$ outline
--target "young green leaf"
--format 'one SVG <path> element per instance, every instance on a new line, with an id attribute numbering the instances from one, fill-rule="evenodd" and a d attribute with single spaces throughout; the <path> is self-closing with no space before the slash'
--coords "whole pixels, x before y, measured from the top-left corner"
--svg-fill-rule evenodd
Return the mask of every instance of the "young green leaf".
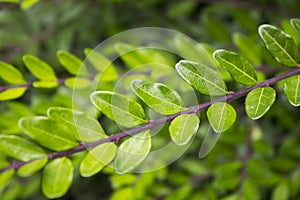
<path id="1" fill-rule="evenodd" d="M 2 173 L 0 173 L 0 193 L 2 193 L 2 192 L 6 187 L 9 183 L 10 181 L 13 177 L 15 173 L 16 172 L 12 169 L 10 169 Z"/>
<path id="2" fill-rule="evenodd" d="M 41 80 L 48 81 L 53 81 L 57 80 L 56 76 L 53 70 L 50 66 L 49 64 L 34 56 L 30 55 L 26 55 L 24 56 L 23 57 L 23 61 L 28 69 L 35 77 Z"/>
<path id="3" fill-rule="evenodd" d="M 274 103 L 276 97 L 276 93 L 274 89 L 270 87 L 265 87 L 263 88 L 257 88 L 248 93 L 248 94 L 245 101 L 246 111 L 247 115 L 252 119 L 258 119 L 264 115 Z"/>
<path id="4" fill-rule="evenodd" d="M 45 156 L 44 158 L 34 160 L 31 162 L 26 164 L 19 168 L 17 174 L 22 177 L 28 177 L 32 175 L 41 169 L 47 164 L 48 160 L 49 159 Z"/>
<path id="5" fill-rule="evenodd" d="M 147 122 L 145 118 L 144 110 L 140 104 L 124 95 L 119 94 L 108 91 L 97 91 L 92 93 L 90 97 L 91 101 L 95 107 L 102 111 L 106 116 L 120 125 L 127 128 L 134 127 Z"/>
<path id="6" fill-rule="evenodd" d="M 171 138 L 177 145 L 184 145 L 188 143 L 191 139 L 193 135 L 197 132 L 199 125 L 200 121 L 196 114 L 184 114 L 175 118 L 171 123 L 169 127 L 169 130 Z"/>
<path id="7" fill-rule="evenodd" d="M 51 120 L 44 117 L 29 117 L 20 119 L 19 124 L 20 128 L 24 131 L 24 133 L 32 138 L 36 141 L 41 145 L 48 148 L 56 151 L 60 151 L 72 148 L 78 145 L 78 137 L 73 127 L 63 123 L 56 121 Z"/>
<path id="8" fill-rule="evenodd" d="M 151 136 L 149 131 L 144 131 L 125 140 L 119 147 L 116 157 L 114 161 L 114 166 L 117 173 L 122 174 L 129 172 L 135 168 L 146 158 L 150 151 L 151 147 Z"/>
<path id="9" fill-rule="evenodd" d="M 34 81 L 32 84 L 33 87 L 38 88 L 53 88 L 58 86 L 58 84 L 56 80 L 51 81 L 47 81 L 43 80 L 41 81 Z"/>
<path id="10" fill-rule="evenodd" d="M 298 18 L 294 18 L 290 20 L 291 23 L 294 29 L 300 38 L 300 19 Z"/>
<path id="11" fill-rule="evenodd" d="M 70 77 L 72 78 L 67 78 L 64 83 L 66 86 L 71 88 L 78 89 L 82 89 L 86 88 L 90 85 L 90 81 L 88 79 L 79 77 Z"/>
<path id="12" fill-rule="evenodd" d="M 76 133 L 78 133 L 80 140 L 86 142 L 91 142 L 96 141 L 102 139 L 106 137 L 105 133 L 99 122 L 95 119 L 91 117 L 87 116 L 82 112 L 73 110 L 68 108 L 58 107 L 52 107 L 48 109 L 47 114 L 50 119 L 57 121 L 61 123 L 67 124 L 71 126 L 74 126 Z"/>
<path id="13" fill-rule="evenodd" d="M 214 96 L 219 96 L 224 95 L 228 93 L 226 87 L 226 86 L 219 73 L 213 69 L 207 66 L 197 63 L 185 60 L 181 60 L 180 62 L 175 65 L 176 69 L 179 74 L 187 83 L 191 85 L 202 94 Z"/>
<path id="14" fill-rule="evenodd" d="M 280 63 L 284 65 L 294 67 L 298 65 L 299 60 L 298 49 L 294 41 L 291 36 L 287 34 L 278 28 L 274 26 L 266 24 L 264 24 L 259 27 L 258 31 L 267 48 L 276 60 Z"/>
<path id="15" fill-rule="evenodd" d="M 45 168 L 42 175 L 42 190 L 46 197 L 49 198 L 57 198 L 62 196 L 66 193 L 70 186 L 73 180 L 73 174 L 74 168 L 72 163 L 71 160 L 66 157 L 61 157 L 63 158 L 57 158 L 48 163 Z"/>
<path id="16" fill-rule="evenodd" d="M 21 97 L 25 92 L 28 89 L 25 87 L 22 87 L 18 88 L 13 88 L 0 92 L 0 101 L 2 101 L 14 99 Z"/>
<path id="17" fill-rule="evenodd" d="M 234 80 L 239 83 L 246 85 L 255 85 L 257 82 L 257 76 L 253 66 L 252 66 L 248 60 L 244 58 L 233 52 L 232 52 L 225 50 L 219 49 L 221 50 L 216 50 L 213 54 L 213 58 L 225 69 L 229 72 Z"/>
<path id="18" fill-rule="evenodd" d="M 82 160 L 79 168 L 81 176 L 85 177 L 89 177 L 97 173 L 101 170 L 113 160 L 117 152 L 117 147 L 115 144 L 111 143 L 106 143 L 98 146 L 90 150 L 89 151 L 86 156 Z"/>
<path id="19" fill-rule="evenodd" d="M 219 103 L 214 103 L 214 104 L 210 106 L 207 112 L 207 116 L 210 123 L 210 124 L 216 133 L 220 133 L 225 131 L 231 127 L 235 121 L 236 119 L 236 113 L 234 108 L 229 104 L 222 102 L 217 102 Z"/>
<path id="20" fill-rule="evenodd" d="M 37 158 L 42 157 L 46 155 L 44 151 L 39 147 L 25 138 L 18 136 L 1 134 L 0 137 L 0 152 L 15 159 L 23 161 L 28 161 Z"/>
<path id="21" fill-rule="evenodd" d="M 77 57 L 73 55 L 68 52 L 61 50 L 57 52 L 57 57 L 62 66 L 71 74 L 74 75 L 80 75 L 84 76 L 88 75 L 87 69 L 86 68 L 82 61 Z"/>
<path id="22" fill-rule="evenodd" d="M 299 106 L 300 104 L 300 75 L 296 75 L 298 76 L 293 76 L 285 80 L 284 85 L 284 92 L 290 103 L 294 106 Z"/>
<path id="23" fill-rule="evenodd" d="M 24 80 L 23 76 L 20 71 L 11 65 L 7 63 L 0 61 L 0 69 L 1 73 L 0 74 L 0 78 L 9 83 L 14 84 L 22 84 L 26 83 L 25 78 Z"/>
<path id="24" fill-rule="evenodd" d="M 184 110 L 182 100 L 178 93 L 167 86 L 163 84 L 159 83 L 146 82 L 139 80 L 133 80 L 131 83 L 131 87 L 132 89 L 139 98 L 143 100 L 146 104 L 154 110 L 162 114 L 168 115 L 173 114 L 180 112 Z"/>

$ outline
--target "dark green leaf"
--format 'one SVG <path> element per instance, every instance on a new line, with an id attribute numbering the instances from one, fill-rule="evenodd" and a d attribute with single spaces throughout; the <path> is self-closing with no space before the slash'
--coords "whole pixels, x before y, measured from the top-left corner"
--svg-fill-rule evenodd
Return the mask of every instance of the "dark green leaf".
<path id="1" fill-rule="evenodd" d="M 300 104 L 300 75 L 295 75 L 297 76 L 293 76 L 285 80 L 284 85 L 284 92 L 290 103 L 294 106 L 299 106 Z"/>
<path id="2" fill-rule="evenodd" d="M 201 93 L 206 94 L 204 95 L 219 96 L 224 95 L 228 93 L 224 82 L 221 78 L 219 73 L 215 70 L 211 68 L 204 65 L 189 61 L 183 60 L 180 61 L 180 62 L 175 65 L 177 71 L 184 80 L 191 85 Z"/>
<path id="3" fill-rule="evenodd" d="M 299 60 L 298 49 L 292 37 L 281 30 L 274 26 L 265 24 L 266 25 L 261 25 L 259 28 L 259 33 L 267 48 L 276 60 L 280 63 L 287 66 L 292 66 L 294 67 L 298 65 Z"/>
<path id="4" fill-rule="evenodd" d="M 146 104 L 154 110 L 162 114 L 171 115 L 169 114 L 174 114 L 180 112 L 184 110 L 182 100 L 178 93 L 167 86 L 163 84 L 158 83 L 146 82 L 139 80 L 133 80 L 131 83 L 131 87 L 132 89 L 139 98 L 143 100 Z"/>

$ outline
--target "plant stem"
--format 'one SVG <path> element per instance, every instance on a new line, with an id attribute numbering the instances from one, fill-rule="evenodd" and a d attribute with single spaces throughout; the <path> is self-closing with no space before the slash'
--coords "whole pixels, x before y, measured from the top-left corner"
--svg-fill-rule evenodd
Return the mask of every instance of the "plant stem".
<path id="1" fill-rule="evenodd" d="M 226 96 L 215 99 L 209 102 L 190 107 L 185 111 L 156 120 L 152 120 L 145 124 L 141 126 L 130 129 L 117 134 L 112 135 L 104 139 L 99 140 L 94 142 L 82 143 L 78 146 L 71 149 L 59 152 L 55 152 L 47 155 L 49 161 L 59 157 L 70 156 L 75 153 L 83 151 L 101 144 L 106 143 L 112 142 L 117 143 L 122 139 L 128 136 L 131 136 L 145 130 L 149 130 L 167 122 L 171 121 L 178 116 L 185 114 L 193 114 L 198 112 L 207 108 L 214 103 L 221 102 L 231 102 L 234 100 L 246 95 L 251 91 L 257 88 L 270 86 L 280 81 L 295 75 L 300 74 L 300 65 L 294 69 L 276 77 L 271 78 L 261 82 L 251 87 L 240 90 L 236 92 L 232 92 Z M 15 169 L 16 170 L 22 166 L 30 162 L 14 162 L 6 168 L 0 169 L 0 174 L 11 169 Z"/>

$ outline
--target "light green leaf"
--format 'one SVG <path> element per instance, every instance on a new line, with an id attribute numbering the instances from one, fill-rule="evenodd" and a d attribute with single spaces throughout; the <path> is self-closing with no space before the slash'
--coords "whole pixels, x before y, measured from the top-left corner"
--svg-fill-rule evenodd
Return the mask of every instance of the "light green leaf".
<path id="1" fill-rule="evenodd" d="M 21 161 L 28 161 L 33 159 L 36 158 L 42 157 L 46 155 L 44 151 L 39 147 L 33 143 L 20 136 L 8 135 L 1 134 L 0 137 L 0 152 L 1 152 L 6 155 Z"/>
<path id="2" fill-rule="evenodd" d="M 185 60 L 181 60 L 180 62 L 175 65 L 176 69 L 179 74 L 187 83 L 191 85 L 197 90 L 201 93 L 206 94 L 204 95 L 219 96 L 224 95 L 228 93 L 224 82 L 221 78 L 220 74 L 215 70 L 211 68 L 204 65 L 189 61 Z"/>
<path id="3" fill-rule="evenodd" d="M 47 164 L 48 160 L 48 158 L 46 157 L 43 158 L 34 160 L 31 162 L 24 165 L 18 169 L 18 175 L 22 177 L 28 177 L 34 174 L 41 169 Z"/>
<path id="4" fill-rule="evenodd" d="M 246 85 L 255 85 L 257 82 L 257 78 L 256 73 L 253 66 L 250 64 L 248 60 L 244 58 L 233 52 L 227 51 L 228 50 L 219 49 L 221 50 L 216 50 L 213 54 L 214 59 L 225 69 L 229 72 L 234 80 L 239 83 Z"/>
<path id="5" fill-rule="evenodd" d="M 210 123 L 210 124 L 216 133 L 220 133 L 225 131 L 232 126 L 236 119 L 236 113 L 234 108 L 229 104 L 222 102 L 217 102 L 219 103 L 215 103 L 210 106 L 207 112 L 207 116 Z"/>
<path id="6" fill-rule="evenodd" d="M 89 87 L 90 83 L 90 81 L 88 79 L 79 77 L 70 77 L 72 78 L 67 78 L 64 83 L 67 86 L 71 88 L 79 89 L 83 89 Z"/>
<path id="7" fill-rule="evenodd" d="M 175 118 L 171 123 L 169 127 L 169 130 L 171 138 L 174 142 L 175 144 L 180 145 L 184 145 L 188 143 L 191 139 L 193 135 L 197 132 L 199 125 L 200 121 L 196 114 L 184 114 Z"/>
<path id="8" fill-rule="evenodd" d="M 134 127 L 147 122 L 143 109 L 141 105 L 135 101 L 129 98 L 124 95 L 119 94 L 108 91 L 97 91 L 92 93 L 90 97 L 92 102 L 94 106 L 103 112 L 106 116 L 120 125 L 127 128 Z"/>
<path id="9" fill-rule="evenodd" d="M 33 87 L 38 88 L 53 88 L 58 86 L 58 84 L 56 80 L 52 81 L 35 81 L 32 83 Z"/>
<path id="10" fill-rule="evenodd" d="M 42 175 L 42 190 L 44 194 L 47 198 L 51 198 L 51 199 L 60 197 L 64 195 L 66 193 L 70 186 L 73 180 L 73 174 L 74 168 L 72 164 L 71 160 L 66 157 L 62 157 L 64 158 L 57 158 L 48 163 L 45 168 Z"/>
<path id="11" fill-rule="evenodd" d="M 81 60 L 77 57 L 70 53 L 62 50 L 61 50 L 57 52 L 57 57 L 62 66 L 71 74 L 74 75 L 80 75 L 84 76 L 88 75 L 88 72 L 85 66 Z"/>
<path id="12" fill-rule="evenodd" d="M 132 171 L 134 169 L 146 158 L 150 151 L 151 147 L 151 136 L 149 131 L 144 131 L 127 139 L 120 145 L 118 150 L 117 155 L 114 161 L 114 166 L 117 173 L 122 174 Z"/>
<path id="13" fill-rule="evenodd" d="M 41 80 L 48 81 L 53 81 L 57 80 L 56 76 L 53 70 L 50 66 L 49 64 L 34 56 L 30 55 L 26 55 L 24 56 L 23 57 L 23 61 L 28 69 L 35 77 Z"/>
<path id="14" fill-rule="evenodd" d="M 300 19 L 298 18 L 294 18 L 290 20 L 291 23 L 294 29 L 298 35 L 300 39 Z"/>
<path id="15" fill-rule="evenodd" d="M 20 71 L 11 65 L 7 63 L 0 61 L 0 78 L 1 78 L 5 81 L 9 83 L 16 84 L 22 84 L 26 83 L 25 78 L 24 80 L 23 76 Z"/>
<path id="16" fill-rule="evenodd" d="M 56 121 L 51 120 L 44 117 L 30 117 L 26 118 L 21 118 L 19 122 L 19 127 L 23 130 L 25 134 L 31 137 L 41 145 L 48 148 L 56 151 L 60 151 L 70 149 L 80 144 L 77 141 L 78 137 L 73 127 L 63 123 Z"/>
<path id="17" fill-rule="evenodd" d="M 117 147 L 115 144 L 111 143 L 106 143 L 98 146 L 90 150 L 87 154 L 83 159 L 80 165 L 80 174 L 84 177 L 89 177 L 97 173 L 101 170 L 113 160 L 117 152 Z"/>
<path id="18" fill-rule="evenodd" d="M 264 24 L 259 27 L 258 31 L 267 48 L 276 60 L 280 63 L 287 66 L 291 66 L 294 67 L 298 65 L 299 60 L 298 49 L 294 41 L 291 36 L 287 34 L 275 26 Z"/>
<path id="19" fill-rule="evenodd" d="M 174 114 L 180 112 L 184 110 L 182 100 L 178 93 L 167 86 L 163 84 L 159 83 L 146 82 L 139 80 L 133 80 L 131 83 L 131 87 L 132 89 L 139 98 L 143 100 L 146 104 L 154 110 L 162 114 L 171 115 L 169 114 Z"/>
<path id="20" fill-rule="evenodd" d="M 0 174 L 0 195 L 2 192 L 6 187 L 9 183 L 10 181 L 13 177 L 15 173 L 16 172 L 12 169 L 10 169 Z"/>
<path id="21" fill-rule="evenodd" d="M 0 92 L 0 101 L 2 101 L 14 99 L 21 97 L 25 92 L 28 89 L 25 87 L 22 87 L 18 88 L 13 88 Z"/>
<path id="22" fill-rule="evenodd" d="M 284 182 L 280 183 L 277 187 L 275 187 L 272 194 L 272 198 L 270 199 L 275 200 L 287 200 L 291 198 L 289 198 L 290 196 L 290 191 L 288 183 Z"/>
<path id="23" fill-rule="evenodd" d="M 107 137 L 104 131 L 99 122 L 95 119 L 89 116 L 87 116 L 82 112 L 74 110 L 68 108 L 58 107 L 52 107 L 48 109 L 47 114 L 50 119 L 66 124 L 70 126 L 74 126 L 74 128 L 76 132 L 79 136 L 80 140 L 86 142 L 91 142 L 99 140 Z"/>
<path id="24" fill-rule="evenodd" d="M 276 93 L 274 89 L 270 87 L 265 87 L 263 88 L 257 88 L 248 93 L 248 94 L 245 101 L 246 111 L 247 115 L 252 119 L 258 119 L 264 115 L 274 103 L 276 97 Z"/>
<path id="25" fill-rule="evenodd" d="M 299 106 L 300 104 L 300 75 L 295 75 L 297 76 L 293 76 L 285 80 L 284 85 L 284 92 L 290 103 L 294 106 Z"/>
<path id="26" fill-rule="evenodd" d="M 21 7 L 24 11 L 25 10 L 30 8 L 38 2 L 41 0 L 23 0 L 21 3 Z"/>

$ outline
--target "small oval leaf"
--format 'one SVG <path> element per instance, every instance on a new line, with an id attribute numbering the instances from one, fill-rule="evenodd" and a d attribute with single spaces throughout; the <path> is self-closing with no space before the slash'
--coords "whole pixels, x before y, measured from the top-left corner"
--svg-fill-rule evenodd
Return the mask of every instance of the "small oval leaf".
<path id="1" fill-rule="evenodd" d="M 183 60 L 180 61 L 180 62 L 175 65 L 176 69 L 179 74 L 187 83 L 191 85 L 202 94 L 214 96 L 220 96 L 224 95 L 228 93 L 226 87 L 226 86 L 219 73 L 213 69 L 204 65 L 195 62 Z"/>
<path id="2" fill-rule="evenodd" d="M 159 113 L 167 115 L 175 114 L 184 110 L 182 100 L 178 93 L 167 86 L 163 84 L 159 83 L 143 82 L 145 81 L 137 80 L 133 80 L 131 83 L 131 87 L 132 89 L 138 97 L 144 101 L 148 106 Z"/>
<path id="3" fill-rule="evenodd" d="M 251 91 L 246 97 L 245 104 L 246 108 L 246 112 L 248 116 L 252 119 L 258 119 L 264 115 L 269 109 L 273 104 L 275 100 L 276 96 L 276 92 L 273 88 L 269 87 L 266 87 L 262 88 L 257 88 Z"/>
<path id="4" fill-rule="evenodd" d="M 90 81 L 88 79 L 79 77 L 70 77 L 72 78 L 67 78 L 64 82 L 64 84 L 68 87 L 78 89 L 83 89 L 89 87 L 90 83 Z"/>
<path id="5" fill-rule="evenodd" d="M 231 127 L 235 121 L 236 119 L 236 113 L 234 108 L 229 104 L 222 102 L 217 102 L 219 103 L 214 103 L 214 104 L 210 106 L 207 112 L 207 116 L 210 123 L 210 124 L 216 133 L 220 133 L 225 131 Z"/>
<path id="6" fill-rule="evenodd" d="M 258 31 L 267 48 L 276 60 L 280 63 L 284 65 L 294 67 L 298 65 L 299 60 L 298 49 L 292 37 L 284 32 L 278 28 L 274 26 L 266 24 L 264 24 L 259 27 Z"/>
<path id="7" fill-rule="evenodd" d="M 196 114 L 184 114 L 175 118 L 171 123 L 169 127 L 169 130 L 171 138 L 175 144 L 180 145 L 184 145 L 188 143 L 191 139 L 193 135 L 197 132 L 199 125 L 200 121 Z"/>
<path id="8" fill-rule="evenodd" d="M 0 193 L 2 193 L 2 192 L 6 187 L 9 183 L 10 181 L 13 177 L 15 173 L 16 172 L 12 169 L 10 169 L 0 174 Z"/>
<path id="9" fill-rule="evenodd" d="M 56 76 L 53 70 L 50 66 L 49 64 L 34 56 L 30 55 L 26 55 L 24 56 L 23 57 L 23 61 L 30 72 L 37 78 L 41 80 L 50 81 L 52 81 L 57 80 Z"/>
<path id="10" fill-rule="evenodd" d="M 14 99 L 21 97 L 25 92 L 28 89 L 25 87 L 22 87 L 18 88 L 13 88 L 5 90 L 1 92 L 0 93 L 0 101 L 2 101 Z"/>
<path id="11" fill-rule="evenodd" d="M 252 66 L 248 60 L 244 58 L 233 52 L 227 51 L 228 50 L 218 49 L 220 50 L 216 50 L 213 54 L 214 59 L 225 69 L 229 72 L 234 80 L 239 83 L 246 85 L 255 85 L 257 82 L 257 76 L 253 66 Z"/>
<path id="12" fill-rule="evenodd" d="M 284 92 L 290 103 L 294 106 L 299 106 L 300 104 L 300 75 L 295 75 L 297 76 L 293 76 L 285 80 L 284 85 Z"/>
<path id="13" fill-rule="evenodd" d="M 20 71 L 11 65 L 7 63 L 0 61 L 0 78 L 1 78 L 5 81 L 9 83 L 16 84 L 21 84 L 26 83 L 26 82 L 23 77 L 23 76 Z"/>
<path id="14" fill-rule="evenodd" d="M 290 20 L 291 23 L 294 29 L 298 35 L 300 39 L 300 19 L 298 18 L 294 18 Z"/>
<path id="15" fill-rule="evenodd" d="M 58 82 L 55 80 L 51 81 L 47 81 L 43 80 L 44 81 L 34 81 L 32 84 L 33 87 L 38 88 L 54 88 L 58 86 Z"/>
<path id="16" fill-rule="evenodd" d="M 122 174 L 132 171 L 135 168 L 143 161 L 145 160 L 150 151 L 151 147 L 151 136 L 149 131 L 144 131 L 125 140 L 119 147 L 116 157 L 114 161 L 114 166 L 117 173 Z"/>
<path id="17" fill-rule="evenodd" d="M 28 177 L 34 174 L 41 169 L 47 164 L 48 160 L 48 158 L 46 157 L 43 158 L 34 160 L 33 161 L 26 164 L 19 168 L 17 174 L 22 177 Z"/>
<path id="18" fill-rule="evenodd" d="M 65 157 L 61 157 L 63 158 L 57 158 L 48 163 L 45 168 L 42 175 L 42 190 L 44 194 L 47 198 L 51 198 L 51 199 L 60 197 L 64 195 L 66 193 L 70 186 L 73 180 L 73 174 L 74 168 L 72 163 L 71 160 Z"/>
<path id="19" fill-rule="evenodd" d="M 57 57 L 62 66 L 71 74 L 74 75 L 80 75 L 84 76 L 88 75 L 88 73 L 86 68 L 83 63 L 79 58 L 74 55 L 62 50 L 61 50 L 57 52 Z"/>
<path id="20" fill-rule="evenodd" d="M 103 112 L 106 116 L 120 125 L 127 128 L 134 127 L 147 122 L 145 118 L 144 110 L 140 104 L 124 95 L 119 94 L 108 91 L 97 91 L 92 93 L 90 97 L 92 102 L 94 106 Z"/>
<path id="21" fill-rule="evenodd" d="M 90 150 L 89 151 L 86 156 L 82 160 L 79 168 L 81 176 L 85 177 L 89 177 L 97 173 L 101 170 L 113 160 L 117 152 L 117 147 L 115 144 L 111 143 L 106 143 L 98 146 Z"/>

